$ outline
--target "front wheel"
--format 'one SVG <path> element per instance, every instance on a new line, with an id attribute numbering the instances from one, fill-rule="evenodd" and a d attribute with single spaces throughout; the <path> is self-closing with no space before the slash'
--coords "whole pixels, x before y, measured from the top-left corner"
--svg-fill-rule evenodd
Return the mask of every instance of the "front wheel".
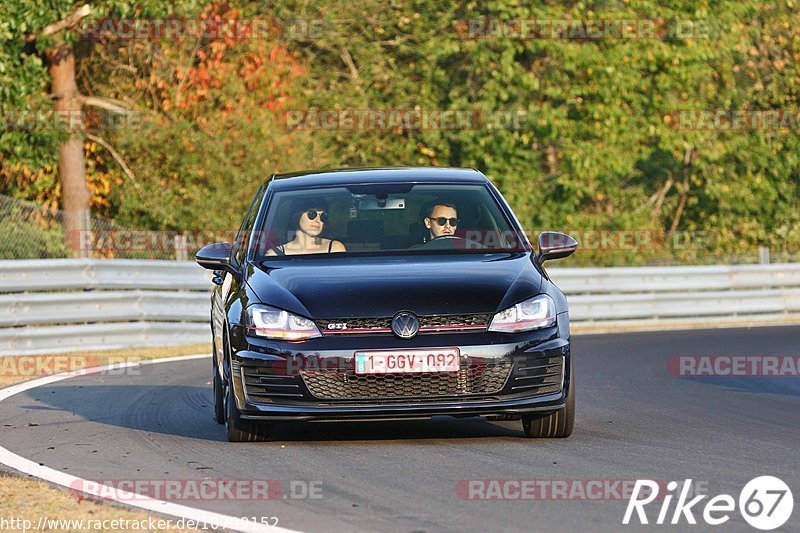
<path id="1" fill-rule="evenodd" d="M 522 416 L 522 424 L 525 436 L 529 438 L 565 438 L 570 436 L 573 430 L 575 413 L 575 403 L 574 382 L 572 368 L 572 361 L 570 361 L 570 377 L 567 400 L 565 406 L 553 413 L 544 416 L 530 415 Z"/>

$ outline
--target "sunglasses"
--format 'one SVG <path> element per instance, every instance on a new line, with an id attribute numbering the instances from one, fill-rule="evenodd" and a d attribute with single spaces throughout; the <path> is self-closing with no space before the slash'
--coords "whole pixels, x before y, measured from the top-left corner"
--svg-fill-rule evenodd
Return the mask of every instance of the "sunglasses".
<path id="1" fill-rule="evenodd" d="M 454 217 L 452 218 L 441 217 L 433 218 L 428 217 L 430 220 L 435 221 L 438 225 L 443 227 L 449 222 L 450 226 L 457 227 L 459 223 L 459 219 Z"/>
<path id="2" fill-rule="evenodd" d="M 319 212 L 320 221 L 324 223 L 328 220 L 329 215 L 327 211 L 318 211 L 313 209 L 305 212 L 305 214 L 309 220 L 315 220 Z"/>

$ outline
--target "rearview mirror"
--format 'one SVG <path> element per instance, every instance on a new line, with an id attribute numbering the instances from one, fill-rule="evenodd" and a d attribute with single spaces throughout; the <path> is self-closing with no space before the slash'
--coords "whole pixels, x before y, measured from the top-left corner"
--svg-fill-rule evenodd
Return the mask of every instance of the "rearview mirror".
<path id="1" fill-rule="evenodd" d="M 540 265 L 545 261 L 567 257 L 576 251 L 578 243 L 575 239 L 568 235 L 558 232 L 547 232 L 540 233 L 538 240 L 539 251 L 537 255 L 537 261 Z"/>
<path id="2" fill-rule="evenodd" d="M 228 242 L 220 242 L 207 245 L 197 252 L 195 258 L 197 263 L 203 268 L 211 270 L 221 270 L 229 272 L 234 275 L 238 274 L 232 266 L 230 262 L 230 258 L 232 250 L 232 245 Z"/>

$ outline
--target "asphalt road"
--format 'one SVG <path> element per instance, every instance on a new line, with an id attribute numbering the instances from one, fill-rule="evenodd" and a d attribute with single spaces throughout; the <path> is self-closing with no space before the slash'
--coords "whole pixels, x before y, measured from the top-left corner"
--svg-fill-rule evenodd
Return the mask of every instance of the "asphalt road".
<path id="1" fill-rule="evenodd" d="M 677 377 L 666 371 L 669 357 L 684 355 L 800 355 L 800 326 L 587 336 L 574 337 L 577 388 L 577 421 L 572 438 L 557 440 L 523 439 L 519 423 L 440 418 L 426 421 L 359 423 L 286 423 L 277 429 L 275 442 L 260 444 L 230 444 L 225 441 L 223 427 L 212 422 L 208 360 L 142 366 L 139 375 L 99 375 L 76 378 L 28 391 L 2 402 L 0 444 L 16 453 L 72 475 L 101 480 L 142 480 L 263 479 L 279 481 L 285 496 L 269 501 L 233 499 L 175 500 L 183 504 L 238 516 L 276 516 L 280 526 L 303 531 L 375 531 L 398 532 L 478 531 L 612 531 L 645 529 L 641 526 L 620 526 L 628 500 L 615 498 L 613 480 L 695 480 L 700 490 L 737 496 L 747 481 L 761 475 L 776 475 L 788 483 L 800 508 L 800 461 L 797 456 L 800 433 L 800 379 L 784 377 L 728 378 Z M 574 493 L 572 498 L 557 500 L 464 500 L 463 480 L 510 480 L 568 481 L 573 491 L 575 480 L 601 480 L 610 488 L 609 499 L 587 500 Z M 735 510 L 725 526 L 659 526 L 664 530 L 695 530 L 754 531 Z M 304 485 L 290 482 L 319 482 L 322 499 L 297 499 Z M 800 530 L 800 509 L 781 530 Z M 648 508 L 650 521 L 655 521 L 660 502 Z M 702 524 L 702 509 L 694 514 Z"/>

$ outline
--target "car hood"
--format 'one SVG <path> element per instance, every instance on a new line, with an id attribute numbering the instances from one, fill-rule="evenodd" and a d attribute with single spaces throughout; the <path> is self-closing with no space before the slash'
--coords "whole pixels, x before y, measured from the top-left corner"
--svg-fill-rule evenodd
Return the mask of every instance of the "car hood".
<path id="1" fill-rule="evenodd" d="M 494 313 L 538 293 L 543 279 L 532 263 L 530 253 L 495 253 L 489 254 L 428 255 L 412 257 L 404 256 L 273 259 L 250 265 L 247 283 L 261 302 L 315 319 L 378 317 L 392 316 L 403 309 L 421 315 Z"/>

